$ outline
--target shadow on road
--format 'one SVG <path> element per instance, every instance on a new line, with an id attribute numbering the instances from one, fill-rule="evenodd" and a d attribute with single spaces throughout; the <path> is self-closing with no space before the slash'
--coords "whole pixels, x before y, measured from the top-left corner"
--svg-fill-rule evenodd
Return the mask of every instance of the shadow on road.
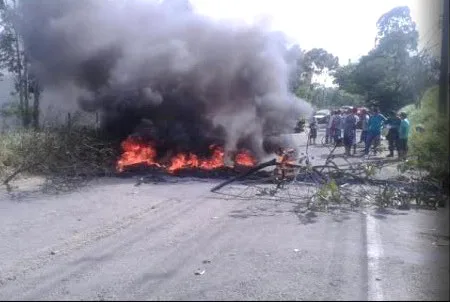
<path id="1" fill-rule="evenodd" d="M 247 209 L 249 210 L 235 210 L 230 212 L 229 217 L 241 219 L 246 219 L 252 217 L 266 217 L 275 216 L 276 214 L 277 213 L 271 212 L 267 213 L 266 211 L 268 210 L 264 209 L 260 209 L 258 210 L 252 209 L 254 210 Z"/>
<path id="2" fill-rule="evenodd" d="M 314 212 L 312 211 L 310 211 L 305 214 L 304 214 L 297 212 L 296 213 L 297 216 L 301 224 L 305 225 L 312 224 L 317 222 L 318 215 Z"/>
<path id="3" fill-rule="evenodd" d="M 299 220 L 300 224 L 305 225 L 307 225 L 312 224 L 317 222 L 318 214 L 313 211 L 311 211 L 305 208 L 306 204 L 298 204 L 293 208 L 291 212 L 295 214 Z"/>
<path id="4" fill-rule="evenodd" d="M 392 216 L 399 216 L 408 215 L 408 213 L 406 212 L 399 212 L 399 210 L 390 209 L 386 208 L 378 208 L 372 216 L 377 219 L 383 220 L 387 219 L 389 215 Z"/>

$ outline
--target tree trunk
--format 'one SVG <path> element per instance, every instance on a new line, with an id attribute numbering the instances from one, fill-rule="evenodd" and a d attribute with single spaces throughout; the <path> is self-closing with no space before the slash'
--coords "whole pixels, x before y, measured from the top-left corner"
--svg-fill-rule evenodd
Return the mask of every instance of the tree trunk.
<path id="1" fill-rule="evenodd" d="M 32 118 L 33 128 L 36 130 L 40 129 L 39 128 L 40 107 L 40 95 L 41 93 L 39 85 L 36 83 L 35 82 L 33 89 L 33 97 L 34 95 L 33 104 L 33 114 Z"/>
<path id="2" fill-rule="evenodd" d="M 16 73 L 17 81 L 18 85 L 17 89 L 19 94 L 19 101 L 20 111 L 23 127 L 27 127 L 28 104 L 25 100 L 25 82 L 23 69 L 24 65 L 20 44 L 20 40 L 18 32 L 14 29 L 14 42 L 17 68 Z M 13 6 L 13 10 L 16 11 L 17 9 L 17 4 L 16 0 L 12 1 Z"/>
<path id="3" fill-rule="evenodd" d="M 23 61 L 23 83 L 22 90 L 23 88 L 24 108 L 24 125 L 27 129 L 30 126 L 31 122 L 30 106 L 29 102 L 30 98 L 29 80 L 28 67 L 28 63 L 25 55 L 22 57 Z"/>
<path id="4" fill-rule="evenodd" d="M 20 52 L 19 38 L 16 32 L 15 37 L 15 46 L 17 65 L 17 74 L 16 74 L 18 86 L 17 88 L 19 95 L 19 101 L 20 111 L 23 127 L 26 123 L 25 118 L 26 111 L 25 113 L 25 110 L 23 83 L 22 61 L 22 60 Z"/>

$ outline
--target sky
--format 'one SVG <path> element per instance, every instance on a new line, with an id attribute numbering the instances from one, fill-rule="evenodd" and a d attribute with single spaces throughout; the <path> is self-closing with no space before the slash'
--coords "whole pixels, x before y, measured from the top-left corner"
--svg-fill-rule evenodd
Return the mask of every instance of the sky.
<path id="1" fill-rule="evenodd" d="M 218 19 L 232 19 L 251 23 L 261 21 L 265 22 L 274 30 L 281 31 L 289 38 L 292 43 L 298 43 L 302 49 L 323 48 L 338 57 L 341 65 L 347 64 L 349 60 L 354 62 L 367 53 L 374 45 L 376 33 L 376 21 L 385 13 L 396 6 L 409 6 L 412 17 L 416 23 L 419 34 L 419 45 L 431 47 L 436 56 L 440 56 L 440 32 L 438 18 L 441 12 L 442 0 L 190 0 L 196 11 L 202 14 Z M 332 86 L 332 80 L 328 75 L 314 79 L 328 86 Z"/>
<path id="2" fill-rule="evenodd" d="M 272 29 L 285 33 L 289 40 L 300 45 L 301 49 L 323 48 L 338 57 L 341 65 L 347 64 L 350 60 L 354 62 L 367 53 L 374 46 L 376 33 L 376 21 L 385 13 L 397 6 L 409 6 L 412 18 L 416 23 L 419 34 L 419 47 L 434 46 L 435 55 L 439 55 L 439 21 L 438 17 L 441 11 L 441 0 L 190 0 L 197 12 L 219 19 L 229 19 L 242 20 L 249 23 L 264 22 Z M 317 80 L 329 86 L 331 80 L 327 77 Z"/>

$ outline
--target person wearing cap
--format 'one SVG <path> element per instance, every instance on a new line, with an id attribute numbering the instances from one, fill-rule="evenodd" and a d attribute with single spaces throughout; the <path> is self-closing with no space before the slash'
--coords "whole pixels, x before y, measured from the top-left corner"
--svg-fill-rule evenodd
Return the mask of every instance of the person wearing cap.
<path id="1" fill-rule="evenodd" d="M 388 141 L 389 156 L 388 154 L 387 157 L 393 157 L 395 149 L 398 149 L 397 143 L 399 139 L 399 129 L 401 121 L 400 117 L 395 113 L 397 112 L 392 111 L 387 121 L 386 122 L 386 127 L 388 130 L 388 134 L 387 132 L 386 138 Z"/>
<path id="2" fill-rule="evenodd" d="M 406 160 L 406 158 L 408 150 L 408 138 L 410 130 L 410 123 L 405 112 L 401 112 L 400 115 L 401 120 L 399 128 L 398 150 L 399 154 L 399 158 L 402 160 Z"/>

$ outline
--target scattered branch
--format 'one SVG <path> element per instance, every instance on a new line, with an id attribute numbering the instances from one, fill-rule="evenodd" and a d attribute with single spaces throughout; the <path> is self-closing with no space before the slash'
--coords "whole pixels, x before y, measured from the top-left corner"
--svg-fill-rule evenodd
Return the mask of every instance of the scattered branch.
<path id="1" fill-rule="evenodd" d="M 298 163 L 281 163 L 274 160 L 261 164 L 265 167 L 270 166 L 293 168 L 297 171 L 292 179 L 287 178 L 281 179 L 272 178 L 273 187 L 267 187 L 259 188 L 255 186 L 258 198 L 266 196 L 280 201 L 284 200 L 295 203 L 300 203 L 304 199 L 308 209 L 323 209 L 327 210 L 329 205 L 334 204 L 340 206 L 347 204 L 353 209 L 365 204 L 370 204 L 382 207 L 400 207 L 409 206 L 411 200 L 420 206 L 423 202 L 436 207 L 438 203 L 442 204 L 443 195 L 436 190 L 437 184 L 428 184 L 423 178 L 419 179 L 403 176 L 402 180 L 392 179 L 378 179 L 377 175 L 380 170 L 393 164 L 393 162 L 384 160 L 373 162 L 351 162 L 347 160 L 345 165 L 336 164 L 335 146 L 328 155 L 323 165 L 311 165 L 309 161 L 302 157 Z M 215 192 L 233 182 L 244 179 L 251 174 L 259 170 L 259 166 L 243 174 L 220 184 L 210 191 Z M 313 192 L 308 194 L 293 194 L 292 190 L 303 191 L 307 190 L 306 183 L 312 184 Z M 249 193 L 249 186 L 244 191 Z M 306 156 L 308 160 L 308 151 Z"/>

